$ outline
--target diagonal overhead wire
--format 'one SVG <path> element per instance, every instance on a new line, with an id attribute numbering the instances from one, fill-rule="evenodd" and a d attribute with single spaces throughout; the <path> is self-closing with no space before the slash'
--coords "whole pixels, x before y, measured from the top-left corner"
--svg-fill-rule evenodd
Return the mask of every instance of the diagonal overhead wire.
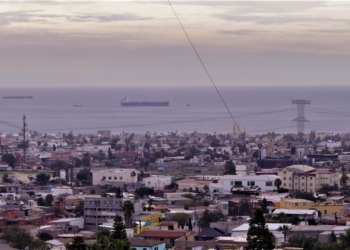
<path id="1" fill-rule="evenodd" d="M 246 140 L 244 139 L 244 135 L 241 130 L 233 115 L 227 105 L 224 99 L 215 83 L 212 78 L 204 63 L 191 40 L 180 20 L 173 7 L 169 0 L 168 0 L 168 4 L 169 4 L 172 10 L 182 29 L 185 34 L 195 53 L 205 71 L 207 75 L 215 89 L 225 107 L 230 116 L 234 123 L 237 127 L 242 137 L 242 140 Z"/>

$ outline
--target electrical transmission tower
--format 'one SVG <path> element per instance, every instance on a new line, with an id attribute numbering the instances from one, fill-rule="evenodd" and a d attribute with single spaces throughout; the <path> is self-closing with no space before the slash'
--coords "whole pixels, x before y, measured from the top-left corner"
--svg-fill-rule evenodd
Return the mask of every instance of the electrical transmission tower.
<path id="1" fill-rule="evenodd" d="M 310 105 L 311 101 L 312 100 L 292 100 L 292 105 L 296 104 L 297 108 L 297 118 L 293 119 L 293 121 L 297 122 L 297 132 L 303 135 L 304 133 L 304 124 L 309 121 L 304 117 L 304 113 L 305 105 Z"/>

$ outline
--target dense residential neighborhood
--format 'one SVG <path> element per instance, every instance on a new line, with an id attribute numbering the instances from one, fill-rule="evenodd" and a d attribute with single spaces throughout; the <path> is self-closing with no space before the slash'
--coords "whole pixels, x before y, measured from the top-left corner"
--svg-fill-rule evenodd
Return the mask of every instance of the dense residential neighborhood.
<path id="1" fill-rule="evenodd" d="M 114 134 L 107 130 L 99 131 L 95 134 L 44 134 L 30 133 L 23 143 L 22 134 L 3 134 L 1 138 L 0 231 L 3 243 L 11 249 L 135 249 L 139 250 L 190 249 L 249 249 L 260 236 L 266 241 L 266 249 L 295 247 L 292 249 L 345 249 L 350 246 L 350 207 L 349 198 L 350 134 L 331 134 L 312 132 L 308 134 L 239 134 L 232 128 L 230 134 L 185 133 L 173 132 L 165 134 L 149 133 L 142 135 L 124 133 Z M 262 228 L 258 233 L 254 228 Z"/>

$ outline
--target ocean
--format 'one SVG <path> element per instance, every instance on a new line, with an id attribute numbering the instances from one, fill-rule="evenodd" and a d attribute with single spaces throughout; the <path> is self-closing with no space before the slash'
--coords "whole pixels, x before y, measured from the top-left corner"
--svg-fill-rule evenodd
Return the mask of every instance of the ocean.
<path id="1" fill-rule="evenodd" d="M 152 133 L 187 132 L 229 133 L 229 127 L 233 122 L 220 98 L 213 87 L 193 88 L 146 88 L 78 88 L 62 89 L 58 88 L 28 89 L 1 89 L 1 95 L 33 95 L 34 99 L 0 99 L 0 121 L 13 123 L 22 126 L 22 115 L 26 116 L 28 128 L 42 133 L 55 134 L 60 132 L 65 133 L 72 131 L 76 134 L 94 133 L 98 130 L 107 129 L 114 133 L 131 132 L 144 134 L 148 131 Z M 291 121 L 297 117 L 297 109 L 291 105 L 291 99 L 310 99 L 312 105 L 305 107 L 305 116 L 310 122 L 305 125 L 305 132 L 312 130 L 320 132 L 343 133 L 350 132 L 349 126 L 350 122 L 350 88 L 346 87 L 218 87 L 237 123 L 245 125 L 247 133 L 256 133 L 260 134 L 274 131 L 278 133 L 293 133 L 297 131 L 296 124 Z M 120 107 L 120 101 L 125 97 L 135 101 L 170 101 L 170 107 Z M 0 123 L 0 133 L 19 132 L 19 129 Z M 73 107 L 77 103 L 83 107 Z"/>

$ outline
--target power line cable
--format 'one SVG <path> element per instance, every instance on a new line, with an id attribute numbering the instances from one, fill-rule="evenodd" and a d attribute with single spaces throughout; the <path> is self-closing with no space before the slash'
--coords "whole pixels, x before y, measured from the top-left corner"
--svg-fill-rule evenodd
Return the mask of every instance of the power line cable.
<path id="1" fill-rule="evenodd" d="M 205 71 L 207 75 L 215 89 L 225 107 L 230 116 L 234 123 L 237 127 L 242 137 L 242 140 L 246 140 L 244 139 L 244 135 L 241 130 L 233 115 L 232 114 L 225 101 L 219 90 L 213 80 L 210 74 L 202 60 L 194 45 L 191 40 L 183 26 L 182 23 L 178 17 L 171 3 L 170 4 L 170 0 L 168 0 L 168 3 L 172 10 L 182 29 L 185 34 L 195 53 Z"/>

